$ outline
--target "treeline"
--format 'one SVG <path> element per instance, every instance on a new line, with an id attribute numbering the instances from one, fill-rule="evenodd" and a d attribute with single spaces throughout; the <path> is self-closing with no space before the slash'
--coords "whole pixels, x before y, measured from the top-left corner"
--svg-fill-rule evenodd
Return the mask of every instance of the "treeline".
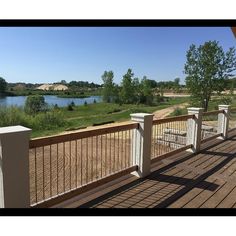
<path id="1" fill-rule="evenodd" d="M 102 85 L 98 84 L 91 82 L 91 83 L 87 81 L 70 81 L 68 84 L 65 80 L 61 80 L 61 81 L 53 83 L 51 84 L 62 84 L 68 86 L 69 89 L 75 89 L 75 90 L 80 88 L 84 89 L 85 88 L 100 88 L 101 86 Z M 12 88 L 14 90 L 31 89 L 35 89 L 41 85 L 43 84 L 41 83 L 32 84 L 34 83 L 26 83 L 20 82 L 18 83 L 7 83 L 7 88 L 10 89 Z"/>
<path id="2" fill-rule="evenodd" d="M 140 104 L 140 103 L 149 105 L 153 105 L 154 103 L 158 103 L 164 100 L 163 95 L 164 89 L 174 89 L 177 93 L 181 87 L 179 78 L 176 78 L 174 81 L 158 82 L 148 79 L 146 75 L 141 79 L 133 76 L 134 74 L 131 69 L 128 69 L 127 73 L 124 75 L 120 85 L 114 83 L 114 75 L 113 71 L 105 71 L 102 76 L 103 83 L 103 87 L 102 96 L 104 102 L 111 102 L 123 104 Z"/>
<path id="3" fill-rule="evenodd" d="M 68 83 L 64 80 L 63 80 L 59 82 L 52 83 L 53 85 L 58 84 L 62 84 L 67 86 L 68 90 L 61 91 L 51 90 L 38 90 L 37 88 L 43 84 L 41 83 L 35 83 L 37 84 L 29 83 L 25 83 L 21 82 L 17 83 L 7 83 L 1 76 L 0 78 L 0 93 L 4 96 L 26 96 L 39 94 L 40 95 L 53 95 L 67 97 L 84 97 L 94 95 L 100 95 L 102 85 L 91 82 L 91 83 L 87 81 L 72 81 Z"/>

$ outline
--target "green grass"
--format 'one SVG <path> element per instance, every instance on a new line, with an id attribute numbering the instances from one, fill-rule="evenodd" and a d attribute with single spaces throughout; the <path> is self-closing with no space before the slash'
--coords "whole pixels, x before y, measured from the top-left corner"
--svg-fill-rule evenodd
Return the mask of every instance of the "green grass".
<path id="1" fill-rule="evenodd" d="M 137 105 L 133 104 L 125 104 L 121 105 L 112 103 L 98 103 L 78 106 L 74 106 L 72 111 L 68 111 L 67 107 L 62 108 L 52 109 L 47 112 L 43 112 L 33 116 L 26 114 L 22 108 L 13 107 L 9 108 L 0 107 L 0 114 L 1 118 L 0 123 L 0 127 L 8 126 L 13 125 L 22 125 L 28 127 L 32 129 L 31 137 L 35 138 L 36 137 L 44 136 L 53 135 L 60 133 L 67 130 L 74 130 L 94 125 L 95 124 L 107 122 L 119 122 L 123 121 L 130 120 L 130 113 L 138 113 L 142 112 L 147 113 L 152 113 L 157 110 L 163 109 L 181 103 L 186 102 L 186 98 L 171 98 L 168 102 L 164 102 L 160 105 L 150 106 L 142 104 Z"/>
<path id="2" fill-rule="evenodd" d="M 83 105 L 79 106 L 75 106 L 73 111 L 68 111 L 66 107 L 58 109 L 62 112 L 65 120 L 65 124 L 63 127 L 53 128 L 50 130 L 33 130 L 32 137 L 36 137 L 43 136 L 52 135 L 60 133 L 66 130 L 75 130 L 81 128 L 87 127 L 97 123 L 110 122 L 110 121 L 119 122 L 130 120 L 130 114 L 133 113 L 145 112 L 146 113 L 152 113 L 157 110 L 163 109 L 174 105 L 182 103 L 188 100 L 185 98 L 178 98 L 172 99 L 172 98 L 167 102 L 165 102 L 159 105 L 153 106 L 149 106 L 141 104 L 137 105 L 133 104 L 125 104 L 121 105 L 112 103 L 103 103 L 89 104 L 86 106 Z"/>

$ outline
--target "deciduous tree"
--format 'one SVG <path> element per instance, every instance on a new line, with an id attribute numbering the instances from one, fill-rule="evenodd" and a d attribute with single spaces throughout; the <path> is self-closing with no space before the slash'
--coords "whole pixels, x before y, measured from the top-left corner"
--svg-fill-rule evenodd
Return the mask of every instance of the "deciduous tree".
<path id="1" fill-rule="evenodd" d="M 198 47 L 196 45 L 192 44 L 187 52 L 187 60 L 184 68 L 184 72 L 186 75 L 186 85 L 188 89 L 191 94 L 191 98 L 194 104 L 203 107 L 206 112 L 207 110 L 209 102 L 213 93 L 214 92 L 221 93 L 224 89 L 224 81 L 234 75 L 232 74 L 236 69 L 236 63 L 235 48 L 231 47 L 228 51 L 224 52 L 223 48 L 219 45 L 217 41 L 209 41 Z"/>

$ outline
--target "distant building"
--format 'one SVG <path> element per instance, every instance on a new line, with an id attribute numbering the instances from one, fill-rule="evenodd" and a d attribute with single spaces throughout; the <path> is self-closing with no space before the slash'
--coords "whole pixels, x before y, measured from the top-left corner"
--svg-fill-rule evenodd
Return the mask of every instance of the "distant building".
<path id="1" fill-rule="evenodd" d="M 58 91 L 63 91 L 68 90 L 68 87 L 66 85 L 58 84 L 44 84 L 40 86 L 35 89 L 47 91 L 51 90 Z"/>

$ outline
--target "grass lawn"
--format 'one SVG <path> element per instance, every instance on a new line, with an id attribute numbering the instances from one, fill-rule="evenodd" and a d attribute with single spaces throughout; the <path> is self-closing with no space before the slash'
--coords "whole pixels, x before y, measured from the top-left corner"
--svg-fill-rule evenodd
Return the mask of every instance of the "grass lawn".
<path id="1" fill-rule="evenodd" d="M 157 110 L 163 109 L 168 107 L 188 101 L 188 98 L 184 97 L 179 98 L 171 98 L 168 102 L 164 102 L 159 105 L 153 106 L 149 106 L 141 104 L 140 105 L 130 104 L 124 104 L 122 105 L 110 103 L 98 103 L 79 106 L 75 106 L 73 111 L 69 111 L 66 107 L 60 109 L 63 113 L 66 121 L 67 121 L 65 126 L 56 129 L 48 130 L 32 130 L 32 137 L 46 136 L 60 133 L 67 130 L 73 130 L 89 126 L 91 126 L 95 123 L 99 123 L 112 121 L 114 122 L 130 120 L 130 114 L 133 113 L 145 112 L 146 113 L 152 113 Z"/>

